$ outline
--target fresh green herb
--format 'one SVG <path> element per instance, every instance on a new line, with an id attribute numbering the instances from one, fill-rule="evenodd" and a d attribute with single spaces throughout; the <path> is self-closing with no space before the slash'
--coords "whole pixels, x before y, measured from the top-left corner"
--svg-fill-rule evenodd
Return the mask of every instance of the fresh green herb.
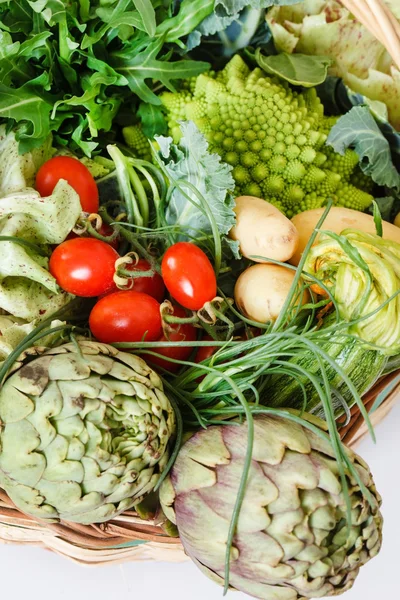
<path id="1" fill-rule="evenodd" d="M 175 51 L 182 45 L 181 38 L 191 32 L 213 10 L 213 2 L 204 5 L 203 0 L 185 1 L 179 5 L 171 0 L 163 3 L 146 0 L 72 0 L 67 3 L 60 0 L 19 0 L 19 2 L 0 2 L 0 117 L 19 124 L 17 132 L 21 152 L 29 151 L 43 143 L 51 132 L 55 134 L 57 142 L 90 155 L 99 145 L 99 134 L 113 131 L 119 113 L 129 114 L 133 123 L 139 100 L 153 104 L 160 104 L 152 88 L 161 85 L 173 90 L 173 81 L 197 75 L 209 68 L 208 63 L 181 58 Z"/>

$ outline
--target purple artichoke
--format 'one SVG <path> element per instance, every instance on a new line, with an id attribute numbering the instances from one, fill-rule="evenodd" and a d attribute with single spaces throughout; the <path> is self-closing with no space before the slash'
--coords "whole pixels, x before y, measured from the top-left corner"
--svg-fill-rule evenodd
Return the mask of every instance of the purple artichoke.
<path id="1" fill-rule="evenodd" d="M 368 502 L 350 472 L 346 473 L 352 510 L 350 529 L 346 520 L 346 505 L 337 463 L 330 443 L 308 429 L 292 421 L 274 416 L 260 416 L 255 419 L 255 435 L 252 459 L 245 496 L 232 546 L 229 582 L 230 586 L 258 598 L 269 600 L 293 600 L 338 595 L 351 588 L 361 566 L 380 551 L 383 519 L 379 511 L 381 500 L 368 467 L 352 450 L 347 450 L 348 457 L 371 495 L 372 503 Z M 169 478 L 163 483 L 161 499 L 166 516 L 176 524 L 186 552 L 205 574 L 219 583 L 224 584 L 224 566 L 229 527 L 242 473 L 247 443 L 248 430 L 246 423 L 211 427 L 195 434 L 183 446 Z"/>

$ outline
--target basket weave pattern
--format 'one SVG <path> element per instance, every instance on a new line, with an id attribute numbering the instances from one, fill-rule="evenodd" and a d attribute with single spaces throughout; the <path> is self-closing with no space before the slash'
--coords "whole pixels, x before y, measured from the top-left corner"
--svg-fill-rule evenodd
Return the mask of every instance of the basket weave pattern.
<path id="1" fill-rule="evenodd" d="M 169 537 L 157 523 L 141 520 L 134 511 L 129 511 L 105 524 L 87 526 L 63 522 L 56 524 L 50 524 L 22 514 L 13 504 L 6 494 L 0 489 L 0 541 L 6 543 L 36 545 L 55 552 L 83 565 L 116 564 L 134 560 L 162 560 L 172 562 L 178 562 L 186 559 L 183 549 L 178 539 Z M 348 8 L 352 13 L 387 49 L 400 70 L 400 25 L 382 0 L 341 0 L 342 4 Z M 371 409 L 377 397 L 386 390 L 390 390 L 384 402 L 371 416 L 371 420 L 374 425 L 384 418 L 400 394 L 400 378 L 398 372 L 382 378 L 363 398 L 367 410 Z M 353 407 L 350 422 L 341 428 L 342 439 L 348 445 L 354 447 L 367 432 L 363 419 L 358 408 Z"/>

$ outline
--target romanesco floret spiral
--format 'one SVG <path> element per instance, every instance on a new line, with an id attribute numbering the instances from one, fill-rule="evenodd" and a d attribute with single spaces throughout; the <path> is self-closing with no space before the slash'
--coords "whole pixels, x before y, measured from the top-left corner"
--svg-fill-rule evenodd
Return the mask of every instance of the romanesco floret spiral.
<path id="1" fill-rule="evenodd" d="M 136 156 L 141 159 L 151 161 L 151 152 L 148 138 L 145 135 L 140 127 L 136 125 L 132 125 L 123 128 L 122 132 L 126 145 L 135 152 Z"/>
<path id="2" fill-rule="evenodd" d="M 372 203 L 372 196 L 355 187 L 356 180 L 351 178 L 358 165 L 357 155 L 350 149 L 341 157 L 325 144 L 330 129 L 336 121 L 336 117 L 325 117 L 323 106 L 314 89 L 300 92 L 293 91 L 286 83 L 267 75 L 259 68 L 251 70 L 237 54 L 221 72 L 202 74 L 192 80 L 178 93 L 165 92 L 160 97 L 166 110 L 170 134 L 177 143 L 181 135 L 179 120 L 192 120 L 205 135 L 210 145 L 210 150 L 219 154 L 223 160 L 232 165 L 237 195 L 247 194 L 263 197 L 285 212 L 289 217 L 301 211 L 325 205 L 330 197 L 337 205 L 364 210 Z"/>

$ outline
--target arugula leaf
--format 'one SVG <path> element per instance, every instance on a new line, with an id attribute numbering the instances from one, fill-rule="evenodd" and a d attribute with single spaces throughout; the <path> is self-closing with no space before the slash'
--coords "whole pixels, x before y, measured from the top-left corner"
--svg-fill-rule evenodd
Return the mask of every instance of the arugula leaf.
<path id="1" fill-rule="evenodd" d="M 170 42 L 176 41 L 192 32 L 205 19 L 213 13 L 214 4 L 214 0 L 183 0 L 180 5 L 179 11 L 176 16 L 159 24 L 156 31 L 157 36 L 165 36 L 165 41 Z"/>
<path id="2" fill-rule="evenodd" d="M 40 146 L 50 131 L 59 145 L 79 149 L 88 155 L 98 147 L 100 132 L 112 132 L 111 138 L 117 135 L 113 130 L 120 121 L 119 115 L 133 114 L 140 101 L 156 105 L 160 103 L 155 91 L 164 86 L 173 91 L 173 81 L 197 75 L 210 68 L 208 63 L 189 60 L 179 60 L 184 45 L 180 38 L 188 35 L 213 10 L 214 0 L 184 0 L 180 3 L 175 0 L 70 0 L 21 0 L 10 2 L 0 1 L 0 119 L 18 123 L 18 136 L 21 152 Z M 160 112 L 142 108 L 145 127 L 153 120 L 152 133 L 163 132 Z"/>
<path id="3" fill-rule="evenodd" d="M 49 119 L 52 108 L 52 104 L 45 99 L 38 93 L 38 89 L 45 88 L 49 82 L 48 74 L 44 73 L 34 80 L 25 84 L 18 89 L 9 87 L 0 83 L 0 116 L 17 121 L 29 121 L 31 126 L 23 132 L 20 132 L 20 138 L 29 137 L 34 138 L 36 146 L 41 144 L 49 134 L 50 130 L 50 126 Z"/>
<path id="4" fill-rule="evenodd" d="M 155 136 L 160 150 L 156 153 L 157 159 L 163 166 L 166 173 L 173 180 L 183 180 L 190 183 L 201 195 L 211 210 L 221 235 L 227 235 L 235 223 L 234 202 L 232 194 L 235 186 L 231 172 L 233 167 L 222 162 L 218 155 L 208 153 L 208 143 L 192 121 L 180 123 L 182 137 L 178 145 L 172 144 L 172 137 Z M 166 220 L 169 225 L 175 225 L 183 229 L 178 239 L 184 240 L 194 236 L 198 236 L 199 231 L 206 234 L 211 234 L 211 225 L 209 219 L 199 205 L 199 199 L 190 189 L 185 187 L 185 195 L 176 186 L 166 207 Z"/>
<path id="5" fill-rule="evenodd" d="M 95 20 L 89 27 L 88 32 L 83 38 L 81 45 L 82 51 L 94 45 L 106 35 L 111 29 L 117 29 L 123 25 L 127 25 L 145 31 L 146 29 L 140 14 L 138 11 L 129 11 L 128 9 L 131 4 L 131 0 L 121 0 L 113 7 L 103 8 L 101 7 L 97 9 L 96 13 L 103 23 L 100 28 Z"/>
<path id="6" fill-rule="evenodd" d="M 151 139 L 156 135 L 165 135 L 168 130 L 168 125 L 162 110 L 161 106 L 157 105 L 149 104 L 143 102 L 139 104 L 139 108 L 136 113 L 141 121 L 143 131 L 146 136 Z"/>
<path id="7" fill-rule="evenodd" d="M 154 8 L 152 4 L 151 0 L 133 0 L 133 4 L 135 5 L 138 12 L 143 22 L 144 28 L 147 34 L 151 37 L 155 36 L 156 28 L 156 17 Z"/>
<path id="8" fill-rule="evenodd" d="M 370 176 L 379 185 L 391 188 L 400 188 L 400 175 L 392 161 L 390 146 L 371 114 L 367 106 L 355 106 L 347 114 L 343 115 L 331 129 L 326 143 L 340 154 L 344 154 L 345 150 L 350 147 L 354 148 L 360 159 L 360 166 L 364 173 Z"/>
<path id="9" fill-rule="evenodd" d="M 28 3 L 35 12 L 40 14 L 49 25 L 54 25 L 64 20 L 66 15 L 66 3 L 61 0 L 28 0 Z"/>
<path id="10" fill-rule="evenodd" d="M 123 50 L 110 54 L 111 64 L 116 71 L 126 77 L 130 89 L 143 101 L 153 104 L 161 104 L 161 101 L 148 86 L 146 81 L 155 79 L 159 81 L 171 91 L 176 91 L 171 82 L 173 79 L 185 79 L 196 76 L 209 69 L 209 63 L 199 61 L 187 60 L 176 61 L 172 63 L 155 58 L 159 53 L 163 44 L 163 39 L 157 39 L 138 52 L 136 47 L 125 46 Z"/>
<path id="11" fill-rule="evenodd" d="M 313 87 L 323 83 L 326 79 L 329 66 L 333 63 L 329 57 L 319 56 L 311 56 L 300 54 L 290 54 L 283 52 L 277 55 L 265 56 L 261 53 L 261 48 L 256 48 L 255 57 L 258 65 L 267 73 L 278 77 L 285 80 L 294 85 L 306 87 Z"/>

